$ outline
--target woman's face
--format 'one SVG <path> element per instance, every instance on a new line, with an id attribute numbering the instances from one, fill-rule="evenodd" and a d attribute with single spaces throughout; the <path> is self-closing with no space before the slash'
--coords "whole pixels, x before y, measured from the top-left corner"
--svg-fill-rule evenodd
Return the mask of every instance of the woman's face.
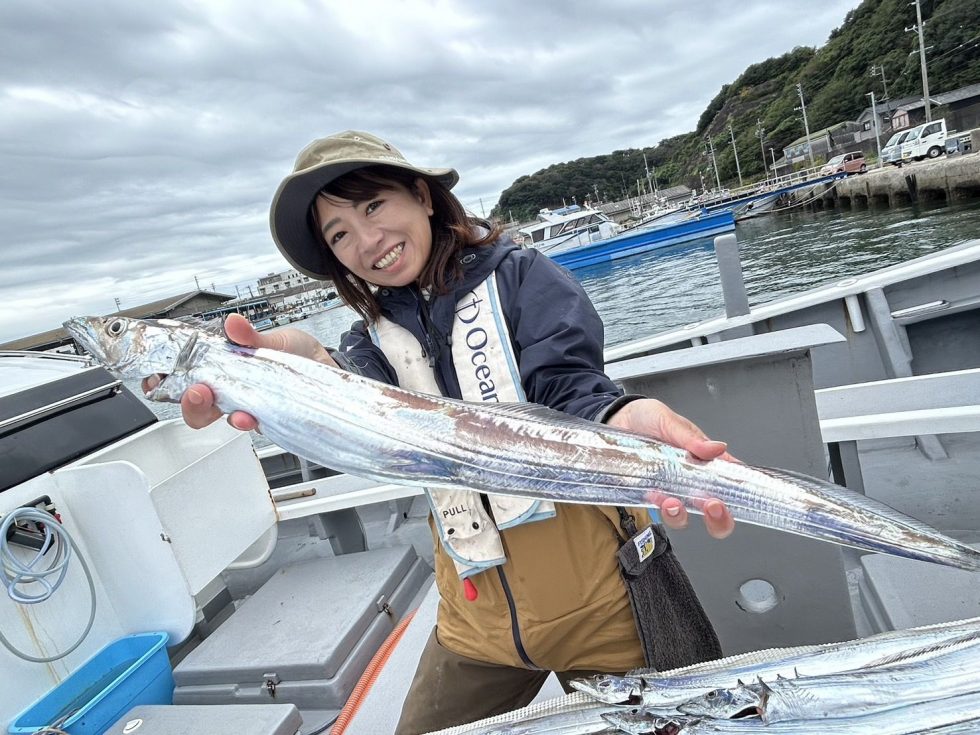
<path id="1" fill-rule="evenodd" d="M 314 203 L 324 240 L 338 259 L 349 271 L 370 283 L 379 286 L 405 286 L 417 280 L 430 255 L 432 248 L 432 236 L 429 219 L 433 212 L 429 188 L 424 180 L 417 178 L 413 191 L 393 181 L 391 189 L 383 189 L 372 199 L 359 203 L 333 196 L 318 196 Z"/>

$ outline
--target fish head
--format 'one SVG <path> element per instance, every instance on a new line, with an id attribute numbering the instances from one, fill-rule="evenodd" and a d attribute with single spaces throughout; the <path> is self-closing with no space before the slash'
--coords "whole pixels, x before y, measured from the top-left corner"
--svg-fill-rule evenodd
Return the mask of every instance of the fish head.
<path id="1" fill-rule="evenodd" d="M 194 338 L 195 330 L 179 322 L 171 320 L 143 320 L 117 316 L 104 317 L 75 317 L 65 322 L 64 327 L 81 347 L 107 369 L 114 373 L 141 378 L 156 373 L 172 373 L 183 348 Z"/>
<path id="2" fill-rule="evenodd" d="M 615 712 L 601 712 L 601 718 L 619 731 L 633 735 L 683 735 L 688 721 L 684 718 L 667 717 L 661 714 L 656 714 L 634 707 Z"/>
<path id="3" fill-rule="evenodd" d="M 700 696 L 696 697 L 676 706 L 678 711 L 688 715 L 706 717 L 716 719 L 733 719 L 754 716 L 758 715 L 762 702 L 762 698 L 757 686 L 749 686 L 741 683 L 737 686 L 725 689 L 721 688 L 711 690 Z"/>
<path id="4" fill-rule="evenodd" d="M 602 674 L 579 679 L 573 679 L 568 682 L 571 687 L 588 695 L 601 702 L 609 704 L 639 704 L 642 700 L 643 681 L 639 677 Z"/>

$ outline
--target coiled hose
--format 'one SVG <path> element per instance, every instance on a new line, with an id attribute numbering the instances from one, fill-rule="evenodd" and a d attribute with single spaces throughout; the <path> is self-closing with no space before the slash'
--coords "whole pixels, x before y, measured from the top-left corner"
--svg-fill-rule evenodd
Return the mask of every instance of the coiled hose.
<path id="1" fill-rule="evenodd" d="M 67 650 L 51 656 L 37 657 L 20 651 L 0 632 L 0 643 L 18 658 L 34 663 L 49 663 L 65 657 L 81 645 L 93 626 L 96 612 L 96 590 L 91 572 L 71 535 L 53 515 L 35 507 L 20 507 L 8 514 L 0 525 L 0 579 L 10 599 L 21 605 L 32 605 L 47 601 L 60 587 L 68 571 L 68 565 L 73 553 L 81 565 L 87 580 L 91 599 L 91 609 L 87 624 L 79 638 Z M 25 561 L 15 556 L 7 540 L 8 531 L 16 522 L 30 521 L 43 528 L 44 536 L 41 547 L 29 561 Z M 23 586 L 37 583 L 43 589 L 35 594 L 28 593 Z M 47 553 L 53 546 L 54 556 L 45 568 L 41 564 Z"/>

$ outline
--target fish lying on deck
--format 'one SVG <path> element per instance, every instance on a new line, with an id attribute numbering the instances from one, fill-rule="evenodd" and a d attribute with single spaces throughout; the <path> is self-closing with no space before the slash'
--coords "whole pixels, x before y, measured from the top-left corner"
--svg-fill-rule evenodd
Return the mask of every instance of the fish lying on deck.
<path id="1" fill-rule="evenodd" d="M 637 735 L 807 735 L 819 733 L 823 735 L 909 735 L 921 733 L 975 733 L 980 731 L 980 694 L 974 693 L 932 701 L 926 701 L 894 709 L 853 717 L 796 720 L 767 724 L 758 719 L 722 720 L 689 718 L 682 716 L 674 718 L 627 710 L 620 713 L 605 713 L 601 717 L 622 732 Z"/>
<path id="2" fill-rule="evenodd" d="M 880 633 L 866 638 L 835 643 L 753 651 L 664 672 L 640 672 L 625 676 L 603 674 L 569 681 L 572 687 L 600 702 L 613 705 L 637 705 L 647 709 L 675 708 L 683 706 L 690 711 L 690 705 L 712 690 L 736 688 L 740 682 L 771 681 L 781 678 L 792 679 L 801 674 L 812 677 L 832 674 L 881 665 L 887 661 L 916 654 L 923 656 L 942 646 L 980 638 L 980 617 L 964 620 Z M 739 691 L 732 704 L 737 711 L 741 705 L 748 706 L 743 696 L 750 692 Z"/>
<path id="3" fill-rule="evenodd" d="M 707 462 L 691 458 L 685 451 L 644 436 L 587 421 L 534 404 L 474 404 L 406 390 L 282 352 L 241 347 L 180 322 L 139 320 L 117 317 L 79 317 L 64 324 L 79 344 L 110 370 L 139 377 L 161 372 L 169 375 L 149 394 L 150 399 L 175 402 L 192 383 L 205 383 L 213 390 L 218 408 L 226 413 L 242 410 L 257 418 L 261 433 L 286 450 L 339 471 L 376 480 L 424 487 L 463 487 L 489 493 L 546 499 L 559 502 L 649 507 L 653 490 L 677 497 L 694 513 L 703 500 L 716 497 L 725 503 L 736 520 L 862 549 L 980 571 L 980 552 L 878 502 L 822 480 L 785 471 L 716 460 Z"/>
<path id="4" fill-rule="evenodd" d="M 758 715 L 765 723 L 859 716 L 927 701 L 980 692 L 980 630 L 972 634 L 907 652 L 860 669 L 813 676 L 804 669 L 797 672 L 797 678 L 762 679 L 732 688 L 712 690 L 677 707 L 678 711 L 688 715 L 724 719 Z"/>

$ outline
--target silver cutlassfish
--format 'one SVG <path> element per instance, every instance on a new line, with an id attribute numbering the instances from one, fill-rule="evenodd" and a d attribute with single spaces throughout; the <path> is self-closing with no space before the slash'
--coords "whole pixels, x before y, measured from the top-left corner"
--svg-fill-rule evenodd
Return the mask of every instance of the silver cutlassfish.
<path id="1" fill-rule="evenodd" d="M 713 690 L 676 708 L 684 714 L 722 719 L 757 714 L 767 723 L 795 720 L 859 716 L 916 703 L 980 691 L 980 636 L 974 634 L 917 650 L 857 670 L 816 676 L 807 675 L 805 668 L 797 672 L 798 678 L 778 678 L 741 685 L 732 689 Z"/>
<path id="2" fill-rule="evenodd" d="M 926 651 L 950 642 L 980 637 L 980 617 L 966 620 L 882 633 L 856 640 L 809 646 L 770 649 L 740 654 L 665 672 L 645 672 L 624 676 L 606 674 L 569 681 L 572 687 L 596 700 L 609 704 L 638 705 L 648 708 L 677 707 L 713 690 L 737 688 L 740 681 L 752 683 L 759 678 L 770 682 L 778 677 L 794 678 L 801 673 L 810 676 L 839 673 L 882 664 L 897 657 L 908 657 L 914 652 L 924 655 Z M 746 698 L 740 697 L 732 702 L 735 707 L 746 703 Z"/>
<path id="3" fill-rule="evenodd" d="M 894 709 L 858 716 L 827 719 L 823 718 L 787 721 L 767 724 L 758 719 L 724 720 L 690 718 L 685 716 L 668 717 L 658 714 L 649 714 L 634 709 L 601 715 L 605 720 L 623 732 L 632 735 L 767 735 L 811 735 L 815 733 L 838 735 L 906 735 L 935 732 L 957 732 L 957 728 L 967 727 L 963 732 L 977 732 L 980 725 L 980 694 L 974 693 L 937 700 L 925 701 Z"/>
<path id="4" fill-rule="evenodd" d="M 424 487 L 466 487 L 484 492 L 586 504 L 651 506 L 651 490 L 674 495 L 695 513 L 699 502 L 714 497 L 726 503 L 735 519 L 853 547 L 980 571 L 980 552 L 878 502 L 825 481 L 785 471 L 716 460 L 708 462 L 693 459 L 684 451 L 644 436 L 597 424 L 533 404 L 475 404 L 405 390 L 305 359 L 272 350 L 244 348 L 179 322 L 138 320 L 121 317 L 81 317 L 64 323 L 77 342 L 108 369 L 139 377 L 161 372 L 168 375 L 148 397 L 175 402 L 193 382 L 209 384 L 222 411 L 244 410 L 256 417 L 263 435 L 287 450 L 345 473 L 377 480 Z"/>

